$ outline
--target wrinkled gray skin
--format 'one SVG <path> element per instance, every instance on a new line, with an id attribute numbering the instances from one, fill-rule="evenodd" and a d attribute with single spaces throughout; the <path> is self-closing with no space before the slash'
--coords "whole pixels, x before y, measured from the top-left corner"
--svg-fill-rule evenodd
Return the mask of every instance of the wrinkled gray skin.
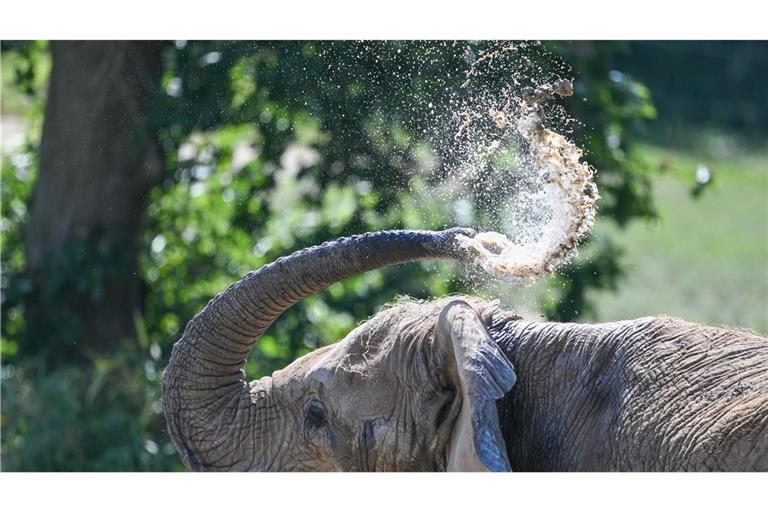
<path id="1" fill-rule="evenodd" d="M 378 267 L 421 258 L 466 258 L 455 240 L 456 233 L 473 234 L 469 229 L 438 232 L 392 231 L 341 239 L 295 253 L 244 277 L 214 299 L 191 321 L 174 349 L 164 376 L 164 406 L 170 435 L 187 467 L 196 470 L 432 471 L 543 470 L 569 471 L 648 470 L 653 471 L 768 470 L 768 339 L 746 330 L 704 326 L 669 317 L 655 317 L 596 325 L 528 322 L 482 299 L 453 297 L 430 302 L 402 302 L 379 313 L 335 344 L 315 351 L 270 376 L 247 384 L 242 373 L 246 357 L 265 329 L 293 303 L 344 278 Z"/>

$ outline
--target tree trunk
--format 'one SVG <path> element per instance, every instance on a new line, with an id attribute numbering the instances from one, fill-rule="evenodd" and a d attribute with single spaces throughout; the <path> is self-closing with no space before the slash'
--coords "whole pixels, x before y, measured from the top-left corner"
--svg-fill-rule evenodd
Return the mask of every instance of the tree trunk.
<path id="1" fill-rule="evenodd" d="M 162 174 L 162 160 L 154 131 L 146 119 L 151 96 L 159 90 L 162 44 L 155 42 L 52 42 L 53 65 L 44 119 L 38 178 L 33 195 L 25 243 L 28 272 L 34 288 L 25 305 L 27 336 L 22 350 L 44 354 L 54 361 L 75 360 L 112 349 L 122 340 L 135 337 L 135 313 L 139 306 L 139 280 L 137 274 L 137 246 L 148 192 Z"/>

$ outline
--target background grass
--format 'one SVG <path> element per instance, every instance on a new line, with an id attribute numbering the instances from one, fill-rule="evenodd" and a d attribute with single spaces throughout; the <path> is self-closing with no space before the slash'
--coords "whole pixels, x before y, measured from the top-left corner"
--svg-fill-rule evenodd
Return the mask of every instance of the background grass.
<path id="1" fill-rule="evenodd" d="M 623 259 L 627 266 L 627 273 L 617 291 L 591 291 L 590 296 L 598 306 L 595 320 L 605 321 L 657 314 L 668 314 L 699 322 L 740 326 L 768 334 L 768 311 L 766 305 L 768 294 L 768 148 L 752 149 L 732 147 L 715 139 L 687 149 L 642 145 L 638 150 L 651 168 L 656 167 L 662 171 L 654 178 L 654 194 L 659 216 L 655 221 L 634 223 L 624 232 L 599 221 L 594 233 L 607 235 L 624 249 Z M 695 185 L 695 172 L 698 165 L 705 165 L 712 174 L 712 182 L 695 200 L 691 200 L 691 191 Z"/>

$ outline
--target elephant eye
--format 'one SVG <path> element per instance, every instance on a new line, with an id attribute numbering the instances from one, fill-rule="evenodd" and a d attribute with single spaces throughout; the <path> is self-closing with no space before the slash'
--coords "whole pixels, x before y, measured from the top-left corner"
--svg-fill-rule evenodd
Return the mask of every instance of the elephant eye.
<path id="1" fill-rule="evenodd" d="M 318 428 L 325 426 L 328 422 L 326 411 L 324 406 L 319 400 L 312 400 L 309 404 L 306 411 L 305 422 L 308 427 Z"/>

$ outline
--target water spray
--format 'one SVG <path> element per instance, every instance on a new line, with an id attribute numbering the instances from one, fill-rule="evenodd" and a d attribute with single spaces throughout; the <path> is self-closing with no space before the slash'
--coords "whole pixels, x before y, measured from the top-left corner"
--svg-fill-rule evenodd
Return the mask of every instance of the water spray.
<path id="1" fill-rule="evenodd" d="M 571 82 L 566 79 L 523 89 L 521 102 L 508 101 L 500 108 L 490 108 L 484 114 L 500 129 L 508 128 L 519 141 L 522 149 L 519 159 L 529 175 L 538 186 L 523 193 L 528 195 L 526 200 L 541 205 L 550 211 L 546 221 L 539 228 L 538 236 L 518 241 L 511 240 L 504 234 L 493 231 L 482 232 L 473 237 L 461 237 L 460 242 L 470 253 L 470 264 L 496 277 L 516 283 L 529 282 L 538 277 L 554 273 L 556 269 L 575 255 L 579 244 L 590 231 L 595 221 L 598 194 L 593 172 L 589 165 L 581 161 L 582 152 L 577 146 L 561 135 L 545 127 L 543 104 L 555 96 L 570 96 L 573 91 Z M 496 140 L 484 146 L 483 159 L 491 158 L 501 145 Z M 459 131 L 466 130 L 484 115 L 476 113 L 467 117 Z"/>

